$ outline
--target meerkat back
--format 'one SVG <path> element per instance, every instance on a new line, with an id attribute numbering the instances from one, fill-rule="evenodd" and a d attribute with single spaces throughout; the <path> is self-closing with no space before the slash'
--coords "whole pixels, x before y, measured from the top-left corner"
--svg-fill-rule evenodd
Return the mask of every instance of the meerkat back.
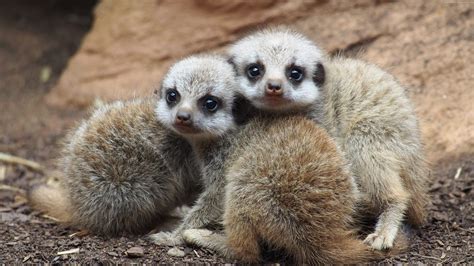
<path id="1" fill-rule="evenodd" d="M 78 227 L 98 234 L 110 236 L 125 234 L 142 234 L 150 230 L 173 208 L 187 201 L 197 193 L 199 177 L 195 174 L 193 158 L 189 155 L 191 148 L 184 140 L 163 127 L 156 121 L 153 100 L 133 100 L 125 102 L 117 102 L 101 106 L 71 134 L 67 137 L 61 163 L 64 174 L 61 189 L 57 191 L 61 198 L 68 203 L 65 212 L 70 212 L 68 222 Z M 44 202 L 43 198 L 34 197 L 32 202 Z"/>
<path id="2" fill-rule="evenodd" d="M 356 185 L 350 175 L 344 158 L 325 130 L 315 125 L 311 120 L 301 117 L 259 117 L 249 122 L 239 133 L 230 136 L 230 154 L 226 161 L 226 190 L 223 221 L 225 234 L 220 236 L 201 229 L 185 231 L 184 237 L 188 242 L 217 250 L 226 256 L 246 262 L 255 263 L 261 261 L 262 244 L 273 250 L 279 250 L 299 264 L 346 263 L 359 263 L 384 257 L 384 254 L 374 251 L 357 238 L 351 226 L 354 209 L 358 196 Z"/>
<path id="3" fill-rule="evenodd" d="M 282 249 L 295 258 L 297 263 L 338 263 L 348 262 L 346 255 L 355 261 L 369 255 L 368 249 L 353 236 L 349 226 L 357 196 L 357 190 L 347 171 L 344 159 L 323 129 L 317 127 L 312 121 L 301 118 L 292 118 L 266 119 L 253 122 L 245 128 L 239 136 L 236 150 L 233 154 L 234 161 L 227 171 L 226 201 L 224 219 L 224 225 L 229 247 L 234 251 L 237 257 L 251 262 L 260 256 L 260 239 L 272 247 Z M 330 255 L 338 248 L 342 249 L 338 257 Z"/>

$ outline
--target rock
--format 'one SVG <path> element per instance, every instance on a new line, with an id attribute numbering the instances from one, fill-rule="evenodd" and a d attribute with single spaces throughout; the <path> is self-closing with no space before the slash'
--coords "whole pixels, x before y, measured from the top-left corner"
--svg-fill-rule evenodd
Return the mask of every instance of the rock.
<path id="1" fill-rule="evenodd" d="M 183 257 L 185 256 L 185 252 L 177 247 L 175 247 L 170 249 L 169 249 L 167 253 L 169 255 L 175 257 Z"/>
<path id="2" fill-rule="evenodd" d="M 474 57 L 474 5 L 449 4 L 432 1 L 377 1 L 367 0 L 345 1 L 267 0 L 257 1 L 235 0 L 222 1 L 204 0 L 175 1 L 165 0 L 160 1 L 152 0 L 135 1 L 123 0 L 102 0 L 96 7 L 94 24 L 77 53 L 69 62 L 56 87 L 52 89 L 47 98 L 50 104 L 64 107 L 69 106 L 84 107 L 92 103 L 95 98 L 110 100 L 149 95 L 159 86 L 160 79 L 170 64 L 177 59 L 197 52 L 210 51 L 222 51 L 223 47 L 252 29 L 269 24 L 287 24 L 305 33 L 332 54 L 343 51 L 345 55 L 356 56 L 379 65 L 393 74 L 407 87 L 407 92 L 414 101 L 430 161 L 435 161 L 459 154 L 470 154 L 474 148 L 474 122 L 472 64 Z"/>
<path id="3" fill-rule="evenodd" d="M 118 253 L 113 251 L 108 251 L 110 252 L 106 252 L 107 254 L 114 257 L 118 257 L 120 255 Z"/>
<path id="4" fill-rule="evenodd" d="M 77 54 L 72 58 L 60 80 L 49 96 L 48 101 L 54 105 L 65 106 L 70 104 L 83 107 L 91 103 L 96 96 L 106 99 L 129 98 L 135 95 L 149 95 L 159 84 L 160 78 L 171 62 L 178 58 L 194 53 L 218 48 L 238 37 L 238 33 L 250 27 L 270 21 L 281 22 L 288 22 L 300 16 L 310 8 L 325 1 L 282 0 L 247 1 L 243 0 L 217 1 L 208 0 L 170 1 L 145 0 L 141 1 L 118 0 L 104 0 L 99 3 L 95 11 L 95 21 L 92 30 L 85 38 Z"/>
<path id="5" fill-rule="evenodd" d="M 133 248 L 129 248 L 126 252 L 127 257 L 134 258 L 140 257 L 144 256 L 144 251 L 142 247 L 131 247 Z"/>

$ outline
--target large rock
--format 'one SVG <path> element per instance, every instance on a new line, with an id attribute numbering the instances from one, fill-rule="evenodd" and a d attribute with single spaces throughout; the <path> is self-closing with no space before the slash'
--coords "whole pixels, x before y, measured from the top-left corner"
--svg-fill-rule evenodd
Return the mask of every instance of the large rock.
<path id="1" fill-rule="evenodd" d="M 286 1 L 276 0 L 251 1 L 241 0 L 226 1 L 198 0 L 165 0 L 161 1 L 151 0 L 132 1 L 128 0 L 104 0 L 96 7 L 94 27 L 86 37 L 78 53 L 73 57 L 58 84 L 52 91 L 48 99 L 51 104 L 63 106 L 86 106 L 96 97 L 107 99 L 119 99 L 148 94 L 153 88 L 159 86 L 160 77 L 172 61 L 190 54 L 214 49 L 221 47 L 233 40 L 243 31 L 265 22 L 277 21 L 288 22 L 305 14 L 308 9 L 314 8 L 320 1 L 291 0 Z"/>
<path id="2" fill-rule="evenodd" d="M 248 31 L 260 25 L 285 23 L 293 26 L 309 35 L 327 50 L 335 54 L 344 50 L 346 54 L 355 55 L 379 65 L 399 78 L 409 89 L 409 94 L 414 100 L 421 119 L 423 133 L 431 160 L 467 153 L 472 153 L 474 149 L 474 84 L 472 63 L 474 59 L 474 14 L 473 5 L 460 3 L 447 4 L 425 1 L 349 1 L 261 0 L 257 1 L 235 0 L 222 1 L 204 0 L 187 1 L 183 0 L 144 0 L 140 1 L 118 0 L 103 0 L 96 8 L 94 25 L 77 54 L 71 59 L 58 84 L 48 96 L 48 102 L 62 106 L 87 106 L 97 97 L 109 100 L 146 95 L 159 85 L 162 74 L 174 60 L 193 53 L 219 49 Z"/>

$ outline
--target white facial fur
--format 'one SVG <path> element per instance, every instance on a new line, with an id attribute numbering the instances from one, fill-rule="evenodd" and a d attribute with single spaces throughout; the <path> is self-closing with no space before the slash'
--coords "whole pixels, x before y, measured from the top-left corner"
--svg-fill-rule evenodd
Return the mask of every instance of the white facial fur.
<path id="1" fill-rule="evenodd" d="M 163 81 L 159 99 L 155 111 L 158 119 L 162 124 L 189 139 L 202 138 L 211 138 L 220 136 L 235 127 L 234 118 L 232 114 L 232 104 L 234 100 L 237 84 L 235 80 L 235 73 L 232 66 L 223 58 L 217 56 L 207 55 L 199 55 L 186 58 L 176 63 L 170 68 Z M 188 112 L 191 116 L 191 123 L 185 128 L 177 126 L 176 122 L 178 112 Z M 218 100 L 218 109 L 214 112 L 209 112 L 204 106 L 204 101 L 210 96 Z M 179 100 L 174 104 L 169 104 L 166 99 L 167 92 L 171 89 L 175 89 L 179 94 Z"/>
<path id="2" fill-rule="evenodd" d="M 313 76 L 318 68 L 318 63 L 322 63 L 323 54 L 321 50 L 307 38 L 300 34 L 287 29 L 277 28 L 279 29 L 269 29 L 255 33 L 240 40 L 230 47 L 228 52 L 230 59 L 235 65 L 237 73 L 237 81 L 240 87 L 238 92 L 248 99 L 258 108 L 274 111 L 287 111 L 306 107 L 313 103 L 319 96 L 319 88 L 317 83 L 313 81 Z M 254 80 L 249 79 L 247 72 L 249 64 L 258 63 L 263 66 L 264 70 L 262 75 L 258 78 Z M 265 92 L 268 85 L 269 81 L 278 81 L 281 85 L 281 95 L 278 97 L 269 97 Z M 301 82 L 292 82 L 288 77 L 288 70 L 292 65 L 301 68 L 304 74 Z"/>

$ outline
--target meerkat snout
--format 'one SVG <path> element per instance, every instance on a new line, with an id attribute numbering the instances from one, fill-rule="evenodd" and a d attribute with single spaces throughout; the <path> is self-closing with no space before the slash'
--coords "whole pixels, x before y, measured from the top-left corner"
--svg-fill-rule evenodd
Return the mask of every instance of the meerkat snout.
<path id="1" fill-rule="evenodd" d="M 183 111 L 181 110 L 177 112 L 175 123 L 181 125 L 188 125 L 192 124 L 192 116 L 190 112 L 186 111 Z"/>
<path id="2" fill-rule="evenodd" d="M 266 95 L 271 96 L 279 96 L 283 95 L 282 82 L 281 80 L 275 79 L 270 79 L 267 81 L 267 85 L 265 91 Z"/>

